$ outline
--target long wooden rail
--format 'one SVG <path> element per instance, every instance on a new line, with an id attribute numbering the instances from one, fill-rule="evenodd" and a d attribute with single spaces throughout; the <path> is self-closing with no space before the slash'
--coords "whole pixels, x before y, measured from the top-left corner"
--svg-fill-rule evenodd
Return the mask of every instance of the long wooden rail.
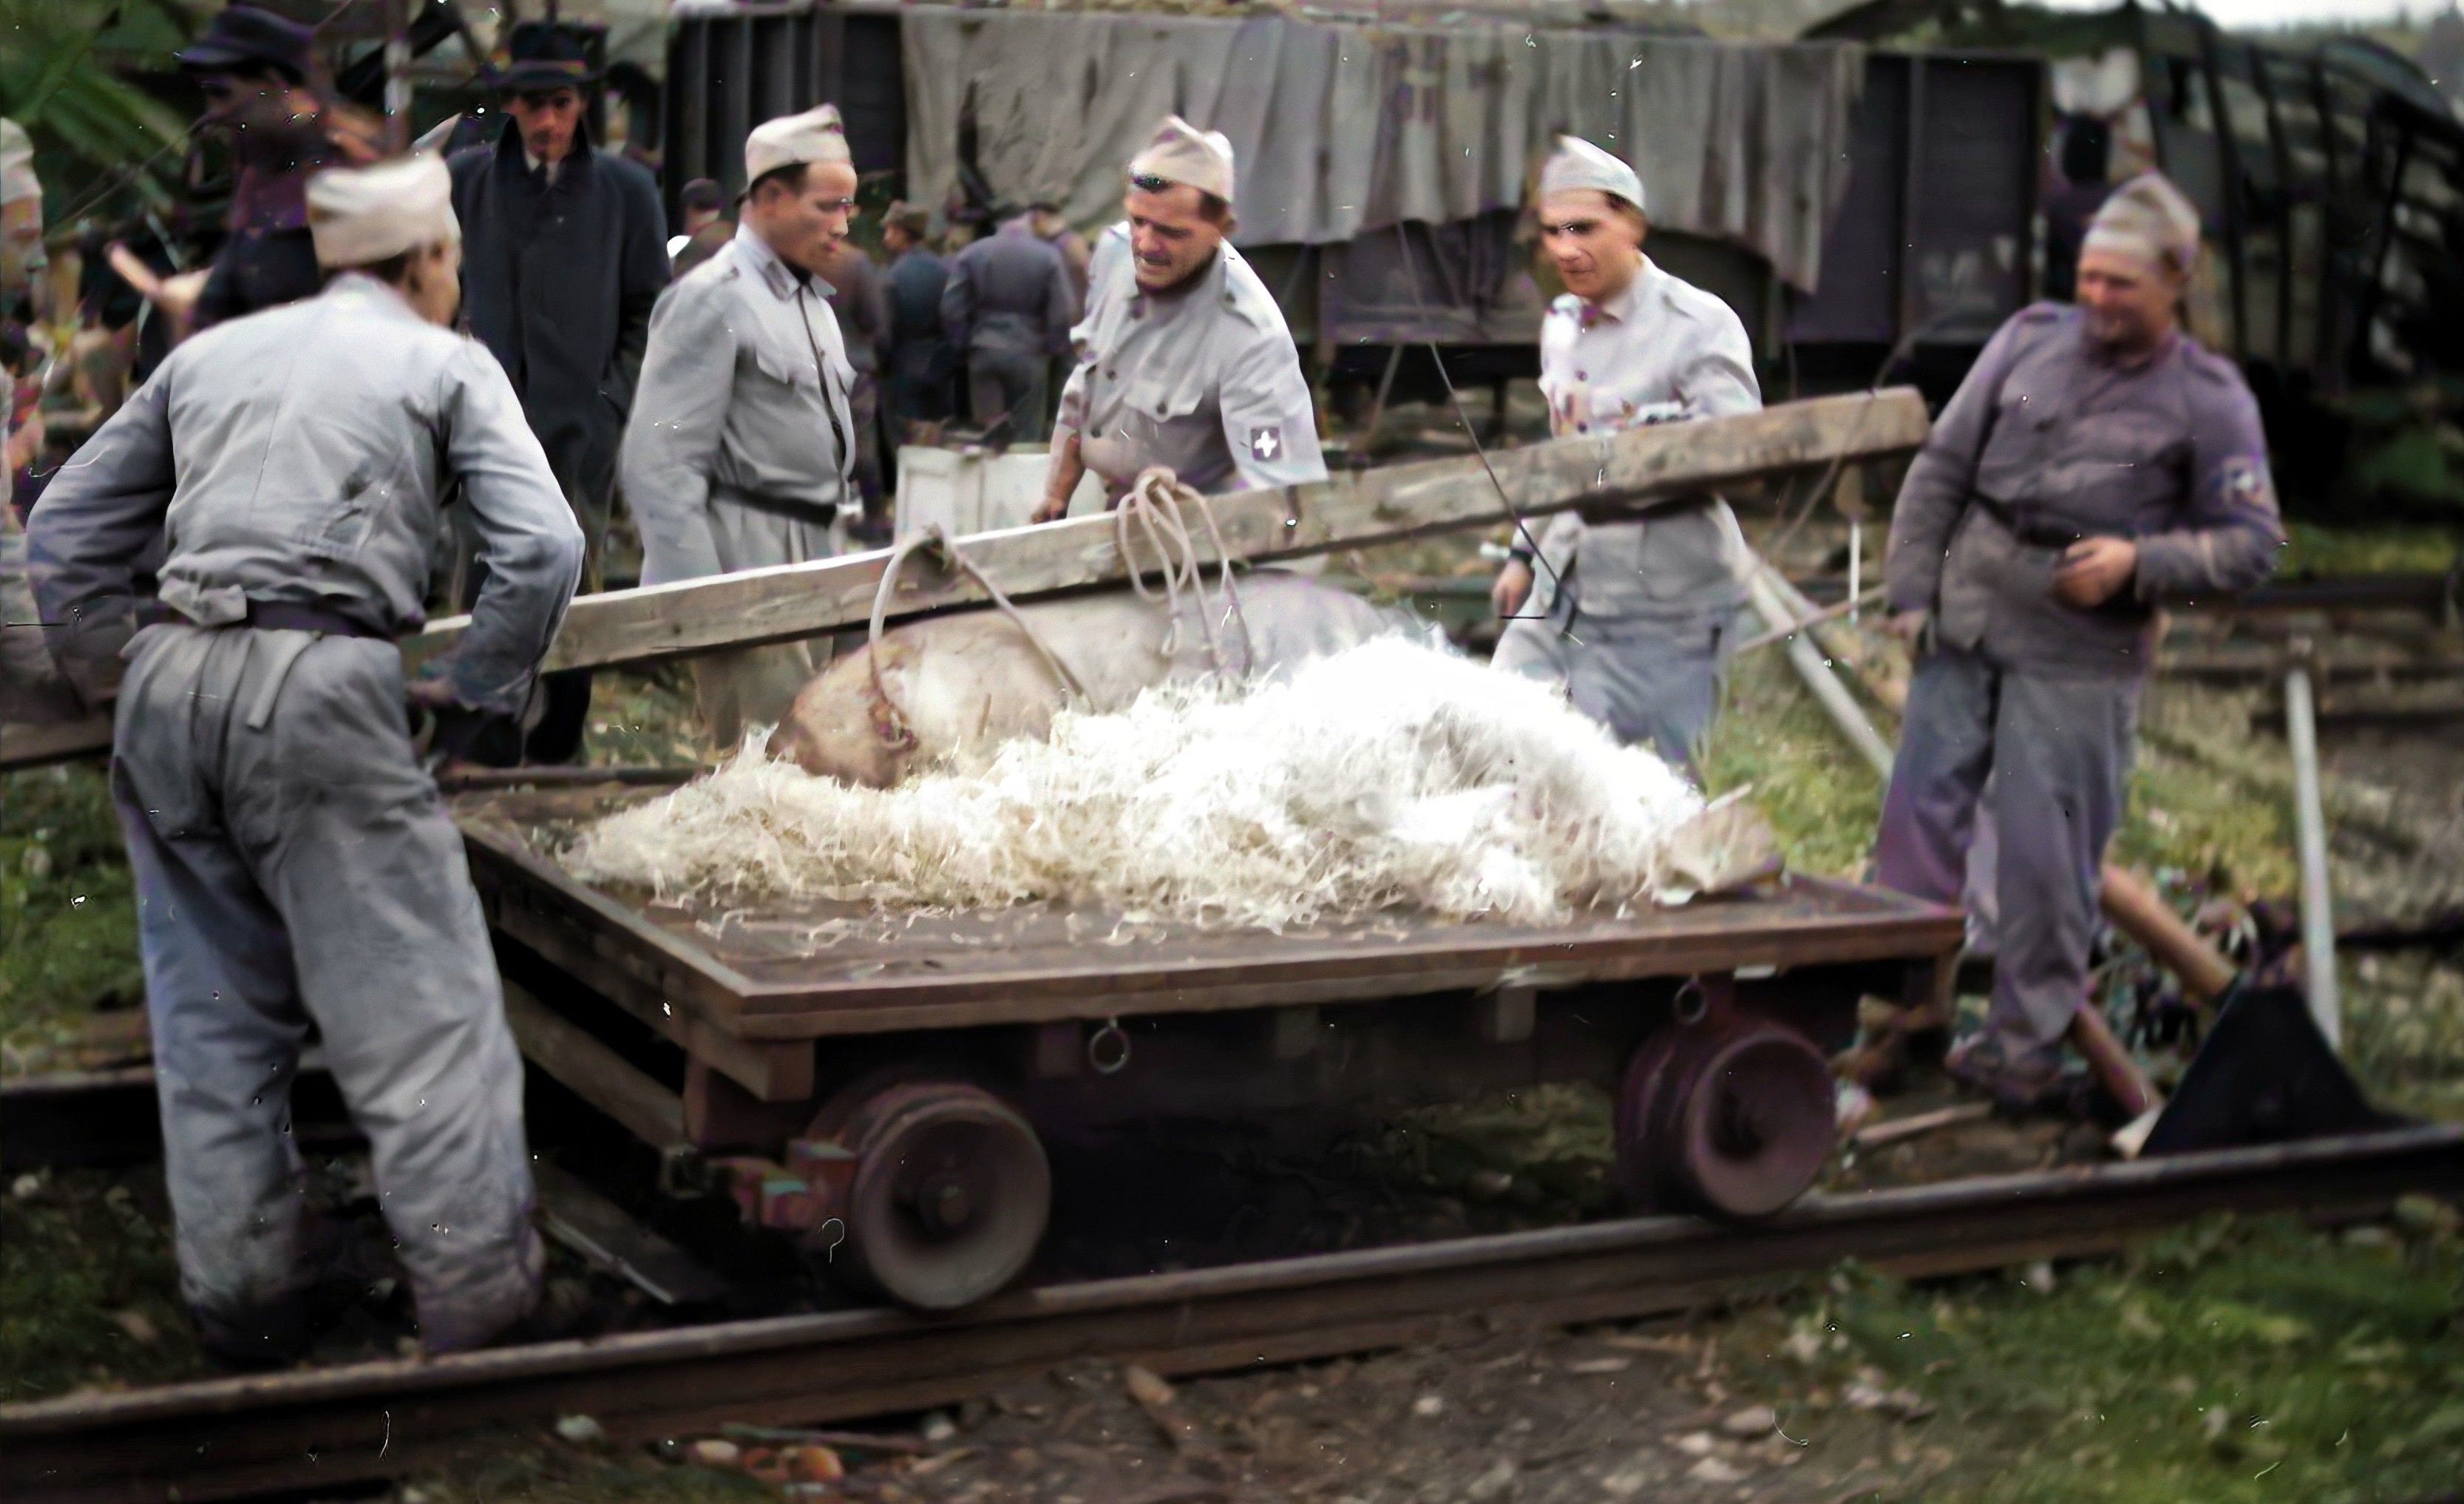
<path id="1" fill-rule="evenodd" d="M 1922 444 L 1930 423 L 1919 393 L 1904 387 L 1786 403 L 1757 412 L 1538 444 L 1474 457 L 1449 458 L 1348 473 L 1316 483 L 1214 498 L 1210 508 L 1233 558 L 1259 563 L 1574 509 L 1613 507 L 1643 511 L 1671 498 L 1817 466 L 1904 454 Z M 868 622 L 889 554 L 878 550 L 801 564 L 586 596 L 576 600 L 543 665 L 550 670 L 618 666 L 832 632 Z M 1018 600 L 1122 582 L 1131 574 L 1109 515 L 977 535 L 963 542 L 970 560 Z M 0 770 L 92 755 L 109 748 L 109 724 L 99 719 L 64 727 L 0 726 Z M 918 559 L 904 569 L 890 613 L 900 618 L 982 604 L 989 597 L 971 579 Z M 403 644 L 412 665 L 448 649 L 468 624 L 459 617 L 437 621 Z"/>

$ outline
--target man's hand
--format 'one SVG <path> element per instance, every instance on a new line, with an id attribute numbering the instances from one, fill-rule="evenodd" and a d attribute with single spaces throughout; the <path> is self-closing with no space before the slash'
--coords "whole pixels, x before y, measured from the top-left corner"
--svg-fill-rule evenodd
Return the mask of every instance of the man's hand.
<path id="1" fill-rule="evenodd" d="M 1891 611 L 1884 620 L 1883 630 L 1913 654 L 1919 652 L 1930 615 L 1929 611 L 1923 608 Z"/>
<path id="2" fill-rule="evenodd" d="M 1081 449 L 1081 435 L 1076 429 L 1064 425 L 1055 431 L 1044 499 L 1031 517 L 1031 522 L 1040 524 L 1063 519 L 1086 473 L 1086 467 Z"/>
<path id="3" fill-rule="evenodd" d="M 406 686 L 406 698 L 411 705 L 432 713 L 456 708 L 458 704 L 448 682 L 443 677 L 421 677 L 410 680 Z"/>
<path id="4" fill-rule="evenodd" d="M 1509 559 L 1500 571 L 1492 586 L 1492 603 L 1499 618 L 1511 618 L 1518 614 L 1529 598 L 1535 578 L 1529 563 L 1518 557 Z"/>
<path id="5" fill-rule="evenodd" d="M 2080 608 L 2094 608 L 2110 599 L 2128 583 L 2135 571 L 2137 555 L 2135 543 L 2125 538 L 2100 537 L 2086 539 L 2067 548 L 2054 575 L 2055 594 L 2065 603 Z"/>

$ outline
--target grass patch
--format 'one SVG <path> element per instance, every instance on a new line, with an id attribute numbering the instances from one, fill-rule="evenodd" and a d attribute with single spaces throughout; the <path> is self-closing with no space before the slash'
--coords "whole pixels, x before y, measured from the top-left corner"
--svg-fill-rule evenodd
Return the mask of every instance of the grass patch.
<path id="1" fill-rule="evenodd" d="M 99 1006 L 141 1000 L 144 988 L 137 952 L 134 893 L 103 772 L 97 766 L 72 765 L 0 775 L 0 1050 L 24 1046 Z"/>
<path id="2" fill-rule="evenodd" d="M 604 672 L 596 675 L 583 761 L 593 765 L 694 765 L 704 761 L 698 743 L 691 667 L 672 660 L 646 672 Z"/>
<path id="3" fill-rule="evenodd" d="M 2425 1496 L 2453 1485 L 2464 1446 L 2464 1251 L 2450 1211 L 2417 1202 L 2404 1234 L 2374 1227 L 2337 1238 L 2284 1221 L 2211 1221 L 2147 1240 L 2126 1261 L 2065 1269 L 2050 1293 L 2022 1273 L 1914 1287 L 1851 1268 L 1835 1274 L 1825 1294 L 1749 1316 L 1727 1347 L 1761 1353 L 1746 1365 L 1752 1382 L 1817 1449 L 1844 1416 L 1830 1405 L 1854 1382 L 1914 1389 L 1940 1412 L 1903 1431 L 1905 1442 L 1945 1449 L 1924 1499 L 2004 1504 L 2165 1504 L 2298 1499 L 2322 1504 Z"/>
<path id="4" fill-rule="evenodd" d="M 1750 797 L 1771 821 L 1793 871 L 1852 876 L 1863 867 L 1880 815 L 1883 785 L 1874 772 L 1848 745 L 1799 679 L 1776 645 L 1739 657 L 1730 664 L 1722 712 L 1713 728 L 1702 770 L 1708 790 L 1716 794 L 1750 785 Z"/>
<path id="5" fill-rule="evenodd" d="M 2377 1103 L 2391 1110 L 2452 1121 L 2464 1121 L 2464 966 L 2419 953 L 2381 955 L 2347 953 L 2340 957 L 2344 1057 Z"/>
<path id="6" fill-rule="evenodd" d="M 2257 796 L 2234 780 L 2218 776 L 2216 769 L 2142 740 L 2131 781 L 2127 812 L 2109 851 L 2112 860 L 2145 871 L 2181 873 L 2205 883 L 2211 891 L 2239 896 L 2285 896 L 2298 889 L 2289 804 Z"/>
<path id="7" fill-rule="evenodd" d="M 192 1376 L 202 1361 L 180 1299 L 159 1165 L 120 1173 L 91 1170 L 41 1171 L 20 1176 L 0 1203 L 0 1401 L 32 1401 L 83 1386 L 165 1381 Z"/>
<path id="8" fill-rule="evenodd" d="M 2309 574 L 2335 575 L 2439 572 L 2454 567 L 2458 555 L 2458 532 L 2453 529 L 2422 526 L 2348 529 L 2294 520 L 2287 525 L 2288 543 L 2280 557 L 2277 573 L 2279 578 Z"/>

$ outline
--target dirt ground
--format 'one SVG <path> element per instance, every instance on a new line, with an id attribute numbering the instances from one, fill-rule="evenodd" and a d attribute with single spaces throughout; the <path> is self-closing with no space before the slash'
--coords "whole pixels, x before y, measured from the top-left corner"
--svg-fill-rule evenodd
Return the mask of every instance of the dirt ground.
<path id="1" fill-rule="evenodd" d="M 1847 1266 L 1777 1297 L 1670 1322 L 1543 1332 L 1468 1323 L 1458 1339 L 1430 1347 L 1169 1383 L 1108 1363 L 1069 1365 L 956 1409 L 894 1422 L 876 1448 L 834 1446 L 831 1460 L 848 1474 L 829 1484 L 756 1483 L 794 1460 L 781 1435 L 742 1436 L 735 1456 L 693 1463 L 711 1438 L 672 1438 L 646 1448 L 539 1437 L 476 1448 L 401 1490 L 403 1504 L 501 1498 L 841 1497 L 895 1501 L 1035 1501 L 1039 1504 L 1239 1504 L 1292 1499 L 1365 1504 L 1676 1500 L 1841 1504 L 1868 1500 L 2387 1500 L 2438 1498 L 2464 1449 L 2464 1333 L 2454 1298 L 2464 1258 L 2452 1208 L 2409 1203 L 2392 1224 L 2326 1236 L 2281 1223 L 2210 1222 L 2149 1241 L 2127 1259 L 1906 1287 Z"/>

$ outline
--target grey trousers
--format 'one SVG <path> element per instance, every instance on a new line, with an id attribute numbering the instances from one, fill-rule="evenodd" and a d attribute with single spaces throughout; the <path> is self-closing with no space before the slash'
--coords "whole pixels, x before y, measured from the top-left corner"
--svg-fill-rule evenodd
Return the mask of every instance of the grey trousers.
<path id="1" fill-rule="evenodd" d="M 1011 441 L 1028 444 L 1047 441 L 1050 433 L 1050 414 L 1047 398 L 1050 358 L 1041 351 L 1010 351 L 983 348 L 969 351 L 966 362 L 972 420 L 979 426 L 1005 411 L 1011 415 Z"/>
<path id="2" fill-rule="evenodd" d="M 1575 709 L 1608 727 L 1621 742 L 1648 744 L 1662 759 L 1692 776 L 1717 707 L 1727 613 L 1707 613 L 1677 618 L 1594 618 L 1570 607 L 1562 590 L 1548 618 L 1509 621 L 1492 661 L 1498 667 L 1563 685 Z"/>
<path id="3" fill-rule="evenodd" d="M 1987 1026 L 2016 1058 L 2053 1053 L 2086 996 L 2088 961 L 2097 919 L 2099 874 L 2105 847 L 2124 808 L 2142 680 L 2136 677 L 2058 676 L 2003 668 L 1975 653 L 1945 648 L 1923 657 L 1916 667 L 1893 778 L 1886 795 L 1876 850 L 1877 877 L 1884 886 L 1937 902 L 1957 903 L 1967 877 L 1970 844 L 1990 775 L 1991 814 L 1995 837 L 1994 992 Z"/>
<path id="4" fill-rule="evenodd" d="M 820 638 L 700 655 L 693 658 L 697 713 L 711 750 L 732 754 L 753 728 L 774 725 L 783 718 L 795 697 L 833 656 L 831 639 Z M 828 527 L 713 497 L 706 508 L 722 574 L 832 557 L 835 548 Z"/>
<path id="5" fill-rule="evenodd" d="M 184 1294 L 209 1344 L 227 1355 L 281 1357 L 317 1270 L 306 1267 L 303 1197 L 288 1103 L 303 1040 L 313 1024 L 352 1118 L 370 1142 L 376 1191 L 412 1286 L 424 1344 L 438 1352 L 481 1343 L 532 1307 L 542 1270 L 521 1110 L 522 1066 L 504 1017 L 499 980 L 460 838 L 408 742 L 399 652 L 391 643 L 298 632 L 154 627 L 142 633 L 119 702 L 112 784 L 135 874 L 168 1181 Z"/>

